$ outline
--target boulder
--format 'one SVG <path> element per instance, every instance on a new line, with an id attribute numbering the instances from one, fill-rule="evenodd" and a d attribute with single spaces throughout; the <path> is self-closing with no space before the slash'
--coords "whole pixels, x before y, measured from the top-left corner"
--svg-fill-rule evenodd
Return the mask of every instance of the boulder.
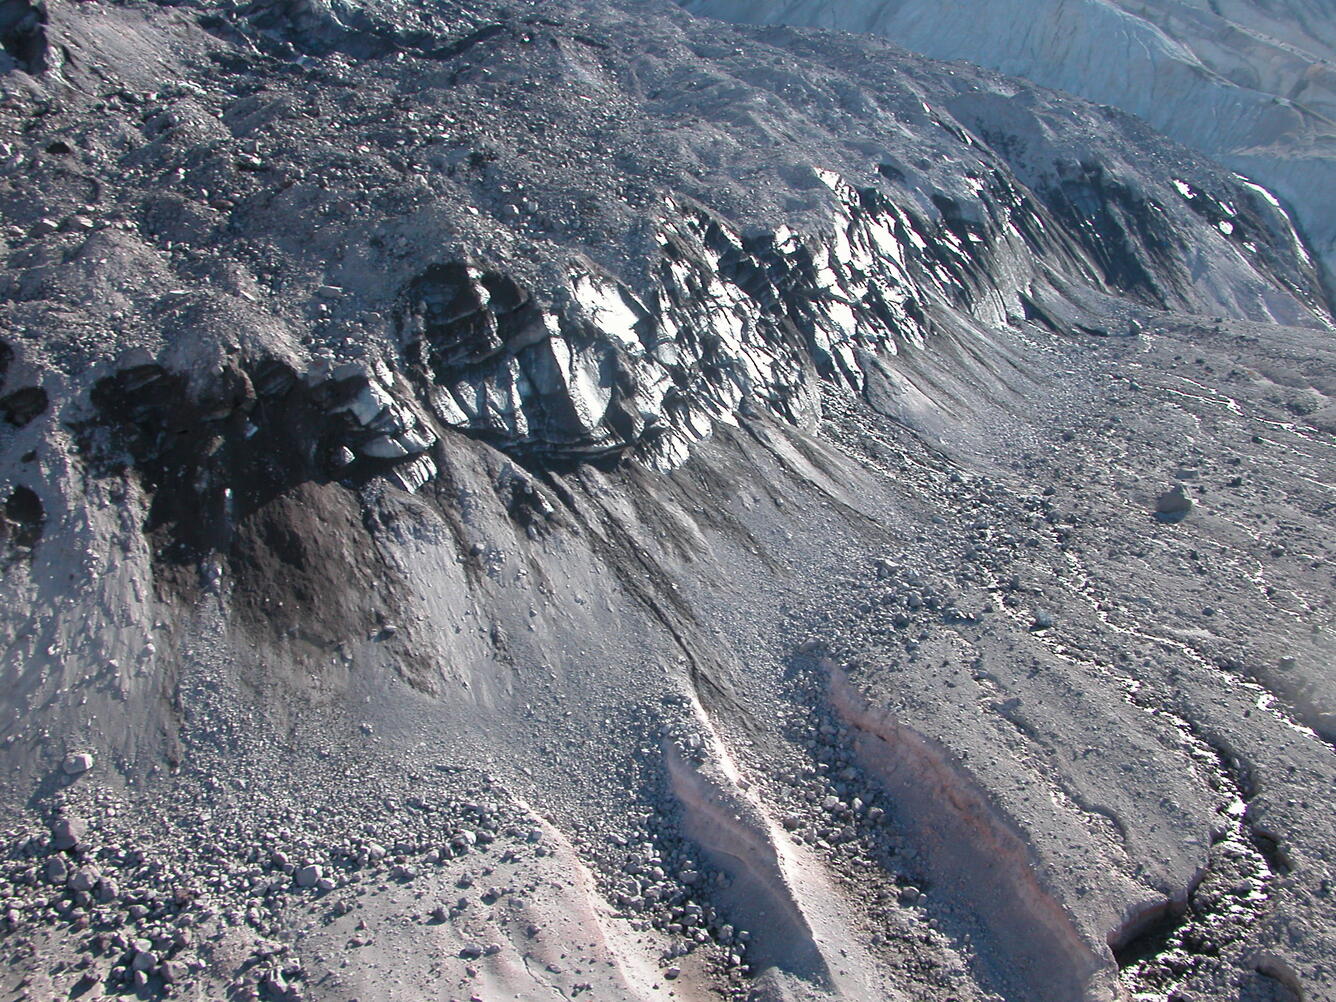
<path id="1" fill-rule="evenodd" d="M 58 851 L 68 851 L 77 847 L 83 840 L 86 834 L 86 825 L 81 819 L 74 817 L 64 817 L 56 820 L 52 827 L 52 846 Z"/>
<path id="2" fill-rule="evenodd" d="M 85 752 L 68 754 L 63 761 L 62 768 L 65 774 L 71 776 L 78 776 L 90 770 L 95 762 L 92 754 Z"/>
<path id="3" fill-rule="evenodd" d="M 1178 520 L 1186 516 L 1193 508 L 1195 503 L 1182 483 L 1177 485 L 1157 497 L 1155 515 L 1162 520 Z"/>

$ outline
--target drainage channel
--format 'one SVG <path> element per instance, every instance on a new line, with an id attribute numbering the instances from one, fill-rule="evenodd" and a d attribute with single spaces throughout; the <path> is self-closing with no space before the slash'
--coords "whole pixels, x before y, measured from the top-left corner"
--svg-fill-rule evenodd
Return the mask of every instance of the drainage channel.
<path id="1" fill-rule="evenodd" d="M 1283 850 L 1274 838 L 1254 831 L 1248 820 L 1248 803 L 1254 792 L 1245 766 L 1227 752 L 1207 741 L 1191 721 L 1144 698 L 1141 683 L 1097 660 L 1077 655 L 1072 649 L 1047 636 L 1032 633 L 1052 655 L 1118 681 L 1129 704 L 1171 724 L 1217 790 L 1229 799 L 1220 812 L 1220 829 L 1211 846 L 1206 867 L 1180 901 L 1167 901 L 1110 933 L 1109 944 L 1120 971 L 1119 981 L 1132 998 L 1163 999 L 1197 979 L 1211 979 L 1231 945 L 1239 943 L 1268 908 L 1273 880 L 1289 869 Z M 1220 677 L 1226 684 L 1258 691 L 1260 707 L 1268 694 L 1260 686 L 1235 678 L 1213 666 L 1189 645 L 1115 624 L 1086 589 L 1089 578 L 1078 558 L 1063 551 L 1078 583 L 1062 582 L 1069 592 L 1089 606 L 1103 626 L 1140 644 L 1167 647 Z M 1266 707 L 1279 722 L 1306 736 L 1318 738 L 1310 729 L 1288 718 L 1277 706 Z M 1006 609 L 1021 628 L 1025 621 L 1018 610 Z"/>

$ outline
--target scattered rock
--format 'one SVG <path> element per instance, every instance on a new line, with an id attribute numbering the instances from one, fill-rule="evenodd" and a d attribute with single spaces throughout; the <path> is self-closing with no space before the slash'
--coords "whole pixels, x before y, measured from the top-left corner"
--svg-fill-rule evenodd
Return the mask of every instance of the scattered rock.
<path id="1" fill-rule="evenodd" d="M 1184 485 L 1178 484 L 1169 490 L 1159 495 L 1156 501 L 1156 516 L 1165 521 L 1181 520 L 1194 508 L 1194 501 L 1188 494 Z"/>
<path id="2" fill-rule="evenodd" d="M 74 817 L 59 818 L 52 826 L 52 846 L 58 851 L 69 851 L 79 845 L 86 835 L 87 826 L 81 819 Z"/>
<path id="3" fill-rule="evenodd" d="M 99 878 L 96 870 L 90 867 L 81 867 L 70 876 L 68 884 L 71 890 L 79 892 L 91 892 L 96 886 Z"/>
<path id="4" fill-rule="evenodd" d="M 52 856 L 47 861 L 44 868 L 44 875 L 47 881 L 58 886 L 62 886 L 66 884 L 69 874 L 68 866 L 63 856 Z"/>
<path id="5" fill-rule="evenodd" d="M 95 762 L 92 753 L 73 753 L 66 756 L 63 762 L 62 767 L 65 774 L 71 776 L 78 776 L 90 770 Z"/>

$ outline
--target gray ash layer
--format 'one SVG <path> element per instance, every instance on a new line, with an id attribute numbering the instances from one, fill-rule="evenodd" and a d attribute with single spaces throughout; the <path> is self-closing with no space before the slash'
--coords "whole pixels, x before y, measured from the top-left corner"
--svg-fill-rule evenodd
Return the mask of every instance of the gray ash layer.
<path id="1" fill-rule="evenodd" d="M 6 694 L 0 715 L 7 837 L 0 865 L 1 988 L 22 997 L 131 994 L 278 999 L 593 998 L 1333 999 L 1332 476 L 1336 411 L 1330 311 L 1310 252 L 1270 194 L 1112 112 L 980 70 L 935 64 L 873 39 L 703 23 L 666 3 L 28 5 L 0 8 L 4 271 L 0 275 L 0 562 Z"/>

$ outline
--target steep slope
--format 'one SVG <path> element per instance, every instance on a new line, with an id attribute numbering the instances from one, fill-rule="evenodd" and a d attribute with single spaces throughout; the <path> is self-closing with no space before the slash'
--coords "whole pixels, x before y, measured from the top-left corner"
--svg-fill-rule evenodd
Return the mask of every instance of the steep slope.
<path id="1" fill-rule="evenodd" d="M 713 17 L 750 23 L 802 25 L 880 34 L 910 49 L 938 59 L 970 61 L 1129 111 L 1169 136 L 1264 184 L 1290 205 L 1331 272 L 1336 256 L 1336 223 L 1326 197 L 1336 176 L 1336 11 L 1329 2 L 1273 5 L 1241 0 L 1227 4 L 1165 0 L 1148 3 L 1119 0 L 1011 0 L 1007 3 L 925 2 L 886 0 L 836 4 L 805 0 L 776 3 L 747 0 L 683 0 L 687 9 Z"/>
<path id="2" fill-rule="evenodd" d="M 4 153 L 0 469 L 4 666 L 1 987 L 17 997 L 123 994 L 292 999 L 467 997 L 1112 999 L 1135 993 L 1260 999 L 1333 998 L 1331 541 L 1332 323 L 1308 249 L 1267 194 L 1116 114 L 991 74 L 931 64 L 874 39 L 709 25 L 668 4 L 567 0 L 539 4 L 124 6 L 93 0 L 22 21 L 45 54 L 0 76 Z M 1177 482 L 1195 501 L 1156 518 L 1156 497 Z"/>

